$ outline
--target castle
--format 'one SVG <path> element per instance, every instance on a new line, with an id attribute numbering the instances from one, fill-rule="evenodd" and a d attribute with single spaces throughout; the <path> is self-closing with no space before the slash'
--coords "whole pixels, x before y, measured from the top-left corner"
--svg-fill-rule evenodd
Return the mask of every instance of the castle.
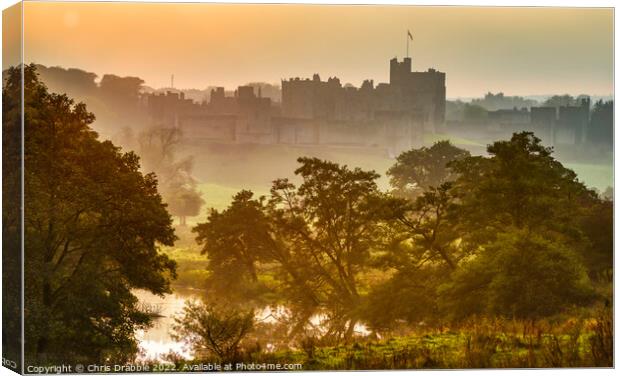
<path id="1" fill-rule="evenodd" d="M 251 86 L 239 86 L 233 96 L 226 96 L 224 88 L 217 88 L 211 91 L 210 101 L 199 104 L 185 98 L 183 93 L 146 94 L 145 103 L 153 124 L 163 126 L 177 126 L 182 128 L 186 135 L 209 142 L 314 145 L 363 146 L 383 147 L 398 152 L 421 144 L 424 131 L 434 131 L 444 123 L 446 97 L 445 74 L 432 69 L 424 72 L 412 72 L 412 59 L 407 57 L 400 62 L 395 58 L 390 61 L 390 81 L 375 86 L 373 80 L 365 80 L 359 88 L 348 85 L 343 86 L 338 78 L 332 77 L 323 82 L 317 73 L 310 79 L 292 78 L 281 82 L 282 94 L 281 103 L 265 98 Z"/>

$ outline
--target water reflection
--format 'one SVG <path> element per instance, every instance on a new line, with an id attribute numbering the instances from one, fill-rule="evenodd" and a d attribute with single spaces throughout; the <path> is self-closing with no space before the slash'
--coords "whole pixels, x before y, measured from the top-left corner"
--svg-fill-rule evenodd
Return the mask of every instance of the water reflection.
<path id="1" fill-rule="evenodd" d="M 137 290 L 133 292 L 139 300 L 140 304 L 146 305 L 151 309 L 156 311 L 160 316 L 153 319 L 153 326 L 146 330 L 139 330 L 136 334 L 141 351 L 141 353 L 138 360 L 162 360 L 162 356 L 172 351 L 179 354 L 185 358 L 191 359 L 191 355 L 188 349 L 180 342 L 174 340 L 171 335 L 170 331 L 173 324 L 175 315 L 179 315 L 182 311 L 186 301 L 199 298 L 200 290 L 180 289 L 175 289 L 174 293 L 165 295 L 163 298 L 143 290 Z"/>
<path id="2" fill-rule="evenodd" d="M 190 351 L 184 344 L 173 339 L 170 332 L 174 321 L 174 316 L 181 314 L 185 303 L 189 300 L 200 299 L 201 291 L 194 289 L 178 289 L 174 289 L 174 294 L 169 294 L 162 298 L 142 289 L 134 291 L 141 304 L 158 313 L 160 317 L 154 318 L 152 327 L 146 330 L 136 332 L 141 352 L 138 360 L 156 360 L 163 361 L 162 357 L 172 351 L 187 359 L 192 359 Z M 286 320 L 291 312 L 283 306 L 267 307 L 256 312 L 256 321 L 266 323 L 273 323 Z M 327 329 L 326 323 L 327 315 L 317 314 L 310 319 L 309 325 L 319 333 L 324 334 Z M 361 336 L 366 336 L 371 333 L 363 323 L 357 323 L 354 329 L 354 335 Z"/>

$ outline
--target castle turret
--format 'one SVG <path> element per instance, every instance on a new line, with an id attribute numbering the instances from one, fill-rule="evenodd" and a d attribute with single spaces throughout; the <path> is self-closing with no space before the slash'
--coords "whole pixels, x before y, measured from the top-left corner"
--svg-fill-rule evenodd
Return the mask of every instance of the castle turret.
<path id="1" fill-rule="evenodd" d="M 412 70 L 412 61 L 410 57 L 405 57 L 402 62 L 398 62 L 397 58 L 390 59 L 390 84 L 396 84 L 403 83 L 406 79 L 406 78 Z"/>

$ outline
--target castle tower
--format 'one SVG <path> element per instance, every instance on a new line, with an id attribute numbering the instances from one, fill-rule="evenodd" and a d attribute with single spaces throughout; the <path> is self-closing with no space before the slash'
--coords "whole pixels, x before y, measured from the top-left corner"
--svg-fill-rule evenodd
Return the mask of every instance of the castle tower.
<path id="1" fill-rule="evenodd" d="M 409 57 L 405 57 L 402 62 L 399 62 L 397 58 L 390 59 L 390 84 L 401 84 L 405 82 L 409 74 L 412 70 L 412 59 Z"/>

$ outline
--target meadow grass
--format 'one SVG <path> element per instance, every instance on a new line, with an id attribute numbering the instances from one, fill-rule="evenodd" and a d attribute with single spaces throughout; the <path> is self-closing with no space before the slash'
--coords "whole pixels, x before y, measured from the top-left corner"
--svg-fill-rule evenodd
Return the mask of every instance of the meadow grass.
<path id="1" fill-rule="evenodd" d="M 178 369 L 187 364 L 197 364 L 203 362 L 261 363 L 272 364 L 297 363 L 302 365 L 303 370 L 367 370 L 390 369 L 458 369 L 580 367 L 613 367 L 613 338 L 611 310 L 598 308 L 589 310 L 590 318 L 571 317 L 558 322 L 540 321 L 521 321 L 498 319 L 474 318 L 460 325 L 415 331 L 407 335 L 384 338 L 356 337 L 351 344 L 322 345 L 320 340 L 309 337 L 290 347 L 281 350 L 267 351 L 260 344 L 247 344 L 233 359 L 202 358 L 187 361 L 170 354 L 169 359 L 175 363 Z"/>

